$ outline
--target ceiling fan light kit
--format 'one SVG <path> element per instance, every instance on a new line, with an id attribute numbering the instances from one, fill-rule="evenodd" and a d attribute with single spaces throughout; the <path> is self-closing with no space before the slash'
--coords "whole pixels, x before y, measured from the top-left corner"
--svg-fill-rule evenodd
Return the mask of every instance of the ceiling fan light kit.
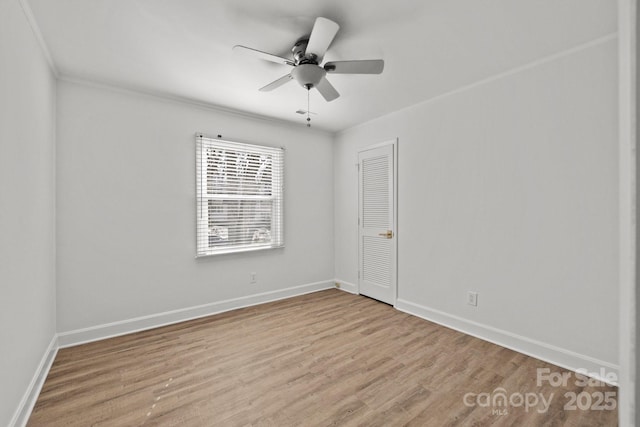
<path id="1" fill-rule="evenodd" d="M 301 64 L 297 66 L 292 70 L 291 75 L 302 87 L 309 89 L 317 86 L 320 81 L 325 77 L 326 71 L 322 68 L 317 65 L 309 63 Z"/>
<path id="2" fill-rule="evenodd" d="M 339 29 L 338 24 L 326 18 L 318 17 L 315 21 L 311 34 L 307 37 L 301 37 L 296 41 L 291 50 L 293 59 L 285 58 L 255 49 L 239 45 L 234 46 L 234 51 L 262 59 L 292 67 L 291 72 L 261 88 L 260 91 L 271 91 L 285 84 L 291 80 L 296 80 L 301 86 L 309 91 L 313 88 L 317 89 L 324 99 L 328 102 L 332 101 L 339 97 L 339 93 L 326 78 L 327 73 L 344 74 L 381 74 L 384 68 L 384 63 L 383 59 L 369 60 L 337 61 L 325 63 L 322 67 L 323 58 Z M 307 114 L 307 126 L 309 126 L 310 118 Z"/>

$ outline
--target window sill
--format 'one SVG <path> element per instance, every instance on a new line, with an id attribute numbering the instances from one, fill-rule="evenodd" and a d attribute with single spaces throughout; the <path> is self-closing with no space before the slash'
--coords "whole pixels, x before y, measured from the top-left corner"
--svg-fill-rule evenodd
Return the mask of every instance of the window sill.
<path id="1" fill-rule="evenodd" d="M 211 250 L 204 252 L 196 254 L 195 258 L 201 258 L 222 255 L 239 253 L 260 251 L 265 250 L 284 248 L 284 245 L 277 245 L 279 246 L 272 245 L 267 246 L 248 246 L 242 247 L 228 248 L 216 250 Z"/>

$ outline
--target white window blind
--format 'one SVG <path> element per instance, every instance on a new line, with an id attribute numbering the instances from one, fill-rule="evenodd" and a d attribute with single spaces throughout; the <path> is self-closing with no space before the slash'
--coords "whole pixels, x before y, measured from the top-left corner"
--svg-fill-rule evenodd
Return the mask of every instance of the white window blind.
<path id="1" fill-rule="evenodd" d="M 279 247 L 283 246 L 283 189 L 284 149 L 278 148 L 226 141 L 197 134 L 196 139 L 197 249 L 196 256 L 202 256 Z"/>

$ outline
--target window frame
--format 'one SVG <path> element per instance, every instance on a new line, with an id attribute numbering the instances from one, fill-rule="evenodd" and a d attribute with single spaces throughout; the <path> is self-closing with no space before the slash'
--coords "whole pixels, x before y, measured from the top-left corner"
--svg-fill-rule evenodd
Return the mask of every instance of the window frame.
<path id="1" fill-rule="evenodd" d="M 267 145 L 225 140 L 220 137 L 210 137 L 200 133 L 195 133 L 195 155 L 196 201 L 195 205 L 196 215 L 196 258 L 206 257 L 226 254 L 283 248 L 284 244 L 284 166 L 285 148 Z M 270 187 L 271 195 L 239 194 L 210 192 L 211 185 L 206 176 L 208 166 L 203 165 L 207 160 L 205 150 L 211 147 L 220 150 L 230 150 L 237 157 L 238 153 L 265 154 L 272 156 Z M 258 200 L 271 201 L 272 206 L 269 221 L 270 243 L 250 243 L 242 242 L 226 246 L 212 247 L 210 239 L 210 209 L 208 203 L 213 200 L 254 201 Z M 245 207 L 240 216 L 244 218 Z"/>

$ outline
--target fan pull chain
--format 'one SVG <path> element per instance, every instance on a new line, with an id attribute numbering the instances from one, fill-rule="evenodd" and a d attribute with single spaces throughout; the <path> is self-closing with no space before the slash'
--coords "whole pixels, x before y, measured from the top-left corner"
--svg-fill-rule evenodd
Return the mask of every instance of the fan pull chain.
<path id="1" fill-rule="evenodd" d="M 308 127 L 312 126 L 310 124 L 311 119 L 310 118 L 310 88 L 307 88 L 308 91 L 307 96 L 308 105 L 307 108 L 307 127 Z"/>

